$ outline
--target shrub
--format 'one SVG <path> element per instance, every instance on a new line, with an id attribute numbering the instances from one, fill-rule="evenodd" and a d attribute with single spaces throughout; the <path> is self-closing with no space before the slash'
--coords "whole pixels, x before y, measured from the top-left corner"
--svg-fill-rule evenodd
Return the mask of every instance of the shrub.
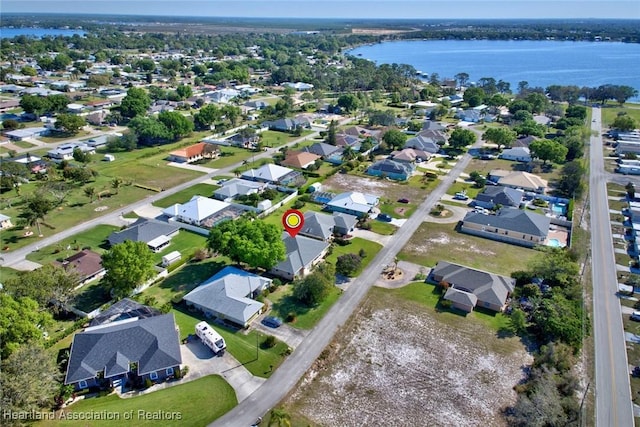
<path id="1" fill-rule="evenodd" d="M 270 335 L 264 339 L 262 343 L 262 347 L 267 349 L 272 348 L 276 345 L 276 339 L 274 336 Z"/>
<path id="2" fill-rule="evenodd" d="M 152 380 L 150 378 L 146 378 L 144 382 L 144 388 L 149 388 L 154 385 L 153 384 Z"/>
<path id="3" fill-rule="evenodd" d="M 351 241 L 346 239 L 339 238 L 335 238 L 334 241 L 338 246 L 346 246 L 351 244 Z"/>
<path id="4" fill-rule="evenodd" d="M 361 258 L 365 258 L 367 256 L 366 252 L 364 248 L 361 248 L 358 254 L 360 257 Z"/>
<path id="5" fill-rule="evenodd" d="M 296 315 L 294 312 L 290 312 L 286 314 L 285 321 L 291 323 L 295 322 L 297 316 Z"/>
<path id="6" fill-rule="evenodd" d="M 358 224 L 358 228 L 365 230 L 371 230 L 371 224 L 367 221 L 363 221 Z"/>
<path id="7" fill-rule="evenodd" d="M 300 209 L 304 207 L 305 206 L 305 202 L 304 202 L 299 199 L 295 201 L 292 207 L 294 208 L 292 209 Z"/>
<path id="8" fill-rule="evenodd" d="M 440 301 L 440 306 L 444 309 L 448 309 L 452 307 L 452 302 L 448 300 L 442 299 Z"/>
<path id="9" fill-rule="evenodd" d="M 336 272 L 343 275 L 348 276 L 352 276 L 360 268 L 361 264 L 362 258 L 356 254 L 346 254 L 338 257 L 336 264 Z"/>

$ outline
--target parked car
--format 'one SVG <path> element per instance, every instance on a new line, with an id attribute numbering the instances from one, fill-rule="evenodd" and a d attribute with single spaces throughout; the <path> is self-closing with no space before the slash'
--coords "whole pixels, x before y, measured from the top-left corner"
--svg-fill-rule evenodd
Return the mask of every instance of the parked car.
<path id="1" fill-rule="evenodd" d="M 409 199 L 405 198 L 402 198 L 398 199 L 399 204 L 400 203 L 407 204 L 411 201 Z"/>
<path id="2" fill-rule="evenodd" d="M 280 327 L 283 323 L 282 320 L 276 317 L 272 316 L 268 316 L 263 319 L 261 323 L 267 327 L 276 328 Z"/>
<path id="3" fill-rule="evenodd" d="M 392 217 L 391 216 L 387 214 L 381 213 L 382 214 L 378 214 L 376 219 L 380 221 L 386 222 L 390 222 L 392 221 Z"/>
<path id="4" fill-rule="evenodd" d="M 468 200 L 469 198 L 466 194 L 465 192 L 458 192 L 454 195 L 453 199 L 458 200 Z"/>
<path id="5" fill-rule="evenodd" d="M 640 311 L 634 311 L 630 316 L 630 320 L 636 321 L 640 321 Z"/>
<path id="6" fill-rule="evenodd" d="M 640 377 L 640 366 L 635 366 L 632 371 L 632 376 L 636 378 Z"/>

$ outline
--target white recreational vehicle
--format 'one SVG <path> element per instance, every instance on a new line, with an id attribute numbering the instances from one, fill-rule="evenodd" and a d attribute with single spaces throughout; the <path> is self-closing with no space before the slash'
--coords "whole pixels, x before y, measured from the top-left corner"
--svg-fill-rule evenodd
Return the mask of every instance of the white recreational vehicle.
<path id="1" fill-rule="evenodd" d="M 214 353 L 222 355 L 226 348 L 226 344 L 223 338 L 206 322 L 203 321 L 195 325 L 196 334 L 202 341 L 205 345 L 211 349 Z"/>

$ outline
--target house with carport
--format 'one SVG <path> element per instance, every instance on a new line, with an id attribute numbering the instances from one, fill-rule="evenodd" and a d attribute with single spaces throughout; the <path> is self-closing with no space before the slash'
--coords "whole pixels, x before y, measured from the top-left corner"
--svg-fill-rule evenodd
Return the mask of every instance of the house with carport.
<path id="1" fill-rule="evenodd" d="M 359 192 L 345 192 L 333 197 L 326 205 L 326 209 L 332 212 L 340 212 L 356 216 L 356 217 L 361 218 L 367 217 L 376 207 L 379 203 L 379 199 L 376 196 Z"/>
<path id="2" fill-rule="evenodd" d="M 127 240 L 146 243 L 149 248 L 154 252 L 160 252 L 170 244 L 172 237 L 178 234 L 180 227 L 176 225 L 154 219 L 140 218 L 123 230 L 111 233 L 108 237 L 108 241 L 112 246 L 116 244 L 122 243 Z"/>
<path id="3" fill-rule="evenodd" d="M 313 267 L 322 261 L 328 250 L 330 245 L 328 242 L 299 235 L 292 237 L 287 233 L 283 233 L 283 240 L 286 250 L 286 258 L 270 270 L 269 273 L 287 280 L 292 280 L 303 277 L 310 273 Z"/>

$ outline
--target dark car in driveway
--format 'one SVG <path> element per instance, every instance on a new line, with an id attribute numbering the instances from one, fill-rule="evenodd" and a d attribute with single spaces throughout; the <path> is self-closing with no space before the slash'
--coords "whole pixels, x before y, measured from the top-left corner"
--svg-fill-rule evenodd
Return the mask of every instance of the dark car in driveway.
<path id="1" fill-rule="evenodd" d="M 276 317 L 272 316 L 268 316 L 263 319 L 261 323 L 267 327 L 276 328 L 280 327 L 283 323 L 282 320 Z"/>
<path id="2" fill-rule="evenodd" d="M 409 199 L 405 198 L 402 198 L 398 199 L 399 204 L 400 203 L 407 204 L 411 201 Z"/>
<path id="3" fill-rule="evenodd" d="M 386 222 L 390 222 L 392 221 L 392 217 L 391 216 L 387 214 L 382 213 L 377 215 L 376 219 L 380 221 Z"/>

